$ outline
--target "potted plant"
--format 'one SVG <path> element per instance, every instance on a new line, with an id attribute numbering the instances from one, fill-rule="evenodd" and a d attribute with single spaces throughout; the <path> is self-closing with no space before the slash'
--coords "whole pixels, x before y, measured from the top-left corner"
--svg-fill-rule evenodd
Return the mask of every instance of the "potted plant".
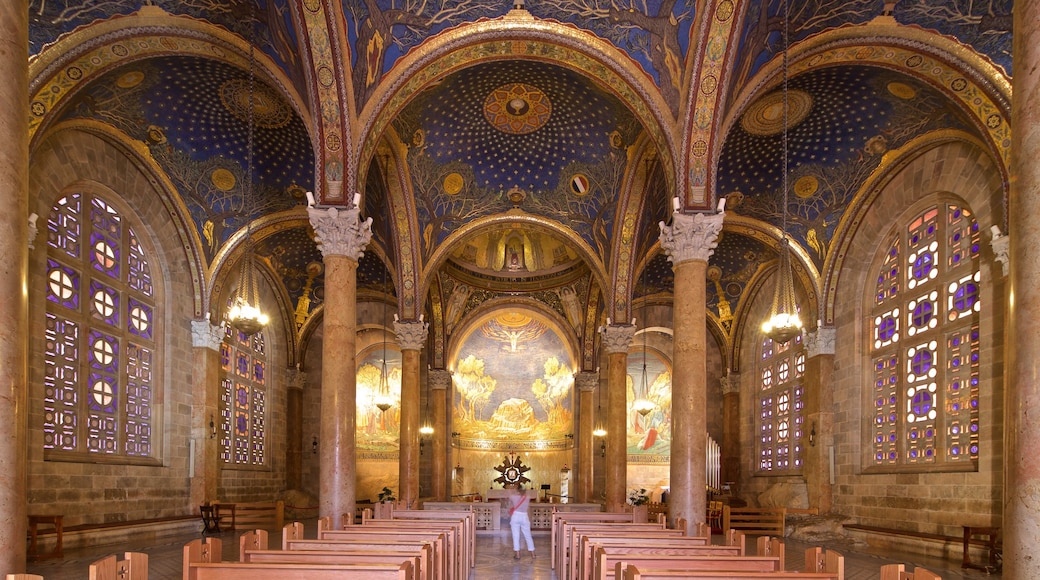
<path id="1" fill-rule="evenodd" d="M 378 499 L 379 503 L 391 503 L 396 501 L 393 490 L 388 487 L 384 486 L 378 495 Z"/>
<path id="2" fill-rule="evenodd" d="M 650 499 L 645 488 L 641 488 L 637 490 L 634 490 L 629 494 L 628 501 L 632 506 L 640 506 L 648 504 Z"/>

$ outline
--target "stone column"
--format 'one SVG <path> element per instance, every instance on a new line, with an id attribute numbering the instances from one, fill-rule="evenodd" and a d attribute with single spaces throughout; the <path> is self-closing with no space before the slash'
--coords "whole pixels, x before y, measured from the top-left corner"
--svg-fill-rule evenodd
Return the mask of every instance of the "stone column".
<path id="1" fill-rule="evenodd" d="M 303 390 L 306 383 L 306 374 L 298 368 L 287 370 L 286 377 L 288 388 L 287 392 L 286 475 L 286 484 L 288 489 L 302 490 L 303 415 Z"/>
<path id="2" fill-rule="evenodd" d="M 672 524 L 678 518 L 685 518 L 691 534 L 695 524 L 706 520 L 706 374 L 706 278 L 707 262 L 718 242 L 718 235 L 723 225 L 724 213 L 687 215 L 675 211 L 671 226 L 661 223 L 661 245 L 672 263 L 674 272 L 673 329 L 674 336 L 672 402 L 672 442 L 671 446 L 669 516 Z"/>
<path id="3" fill-rule="evenodd" d="M 6 211 L 0 213 L 0 247 L 4 248 L 0 262 L 0 327 L 0 407 L 0 522 L 0 570 L 12 573 L 25 571 L 27 512 L 26 492 L 28 435 L 27 429 L 28 323 L 28 252 L 29 244 L 28 201 L 28 120 L 29 116 L 28 57 L 28 0 L 14 0 L 0 5 L 0 74 L 4 80 L 0 85 L 0 108 L 4 113 L 0 118 L 0 201 Z"/>
<path id="4" fill-rule="evenodd" d="M 1040 2 L 1015 2 L 1013 8 L 1014 34 L 1012 51 L 1015 67 L 1013 85 L 1009 205 L 1008 210 L 1010 246 L 1009 313 L 1006 341 L 1006 372 L 1004 410 L 1004 457 L 1005 477 L 1003 522 L 1004 578 L 1015 579 L 1040 578 L 1040 559 L 1036 555 L 1036 541 L 1040 534 L 1040 457 L 1035 446 L 1040 437 L 1040 391 L 1037 387 L 1037 378 L 1040 374 L 1040 326 L 1036 322 L 1040 312 L 1040 260 L 1036 257 L 1040 243 L 1040 167 L 1040 106 L 1040 41 Z"/>
<path id="5" fill-rule="evenodd" d="M 400 488 L 399 501 L 410 509 L 416 508 L 419 497 L 419 418 L 421 405 L 419 383 L 420 363 L 420 352 L 427 338 L 429 324 L 421 321 L 395 321 L 394 326 L 398 344 L 402 351 L 402 371 L 399 458 L 399 484 Z"/>
<path id="6" fill-rule="evenodd" d="M 589 503 L 592 497 L 594 472 L 593 467 L 594 437 L 592 433 L 594 426 L 594 394 L 599 382 L 598 372 L 580 372 L 574 377 L 578 393 L 578 412 L 579 424 L 577 441 L 578 441 L 576 477 L 577 475 L 576 498 L 576 503 Z"/>
<path id="7" fill-rule="evenodd" d="M 319 472 L 319 517 L 332 517 L 332 526 L 338 529 L 343 523 L 352 524 L 355 510 L 356 486 L 356 269 L 365 247 L 371 239 L 371 217 L 362 223 L 358 207 L 341 211 L 331 208 L 324 210 L 310 208 L 308 212 L 325 265 L 325 300 L 323 330 Z M 342 522 L 344 513 L 348 520 Z"/>
<path id="8" fill-rule="evenodd" d="M 810 507 L 817 507 L 821 514 L 830 512 L 832 504 L 832 489 L 830 484 L 829 455 L 833 440 L 833 416 L 832 405 L 833 397 L 831 389 L 835 350 L 835 327 L 820 327 L 806 334 L 806 365 L 804 376 L 805 401 L 803 435 L 802 440 L 805 476 Z"/>
<path id="9" fill-rule="evenodd" d="M 740 397 L 740 376 L 736 373 L 729 372 L 726 376 L 720 378 L 721 388 L 723 395 L 723 433 L 721 445 L 722 460 L 721 465 L 721 479 L 723 483 L 740 481 Z"/>
<path id="10" fill-rule="evenodd" d="M 433 421 L 434 433 L 432 439 L 433 454 L 432 477 L 432 495 L 436 501 L 450 501 L 449 494 L 449 468 L 448 449 L 449 433 L 447 417 L 447 397 L 450 396 L 451 374 L 448 370 L 434 369 L 428 372 L 428 378 L 433 406 Z"/>
<path id="11" fill-rule="evenodd" d="M 193 368 L 191 435 L 196 444 L 193 466 L 194 474 L 190 486 L 190 510 L 194 514 L 203 503 L 217 501 L 218 482 L 220 471 L 219 456 L 222 419 L 220 415 L 220 365 L 219 352 L 225 333 L 221 326 L 211 324 L 208 318 L 204 320 L 192 320 Z"/>
<path id="12" fill-rule="evenodd" d="M 636 329 L 634 325 L 608 325 L 602 328 L 602 347 L 608 356 L 607 375 L 607 405 L 606 438 L 607 454 L 604 471 L 606 480 L 605 485 L 606 506 L 607 512 L 618 512 L 623 511 L 627 498 L 627 401 L 626 385 L 628 352 Z"/>

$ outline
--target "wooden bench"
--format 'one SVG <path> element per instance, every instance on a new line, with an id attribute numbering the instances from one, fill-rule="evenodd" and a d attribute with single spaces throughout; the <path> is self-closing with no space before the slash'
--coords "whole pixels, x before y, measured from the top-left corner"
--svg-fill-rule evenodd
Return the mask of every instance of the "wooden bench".
<path id="1" fill-rule="evenodd" d="M 636 536 L 643 532 L 661 532 L 672 535 L 679 536 L 682 532 L 676 531 L 667 532 L 663 524 L 656 523 L 584 522 L 572 523 L 563 520 L 559 525 L 559 533 L 556 560 L 560 570 L 567 571 L 575 570 L 571 559 L 579 556 L 577 539 L 580 534 L 613 533 L 627 534 Z"/>
<path id="2" fill-rule="evenodd" d="M 414 577 L 418 580 L 430 580 L 429 576 L 424 576 L 420 569 L 420 558 L 417 552 L 406 553 L 397 551 L 376 551 L 372 550 L 354 551 L 265 550 L 248 550 L 240 556 L 240 561 L 247 563 L 330 564 L 352 564 L 363 563 L 390 564 L 399 565 L 407 562 L 416 573 Z M 429 574 L 430 570 L 424 571 Z"/>
<path id="3" fill-rule="evenodd" d="M 660 533 L 643 533 L 636 537 L 626 534 L 606 534 L 600 533 L 593 535 L 582 534 L 578 538 L 578 548 L 576 552 L 576 557 L 571 559 L 568 577 L 588 577 L 591 573 L 591 562 L 595 547 L 599 546 L 632 549 L 644 548 L 653 549 L 673 549 L 693 547 L 700 548 L 720 548 L 720 553 L 727 553 L 733 555 L 743 555 L 743 550 L 738 546 L 709 546 L 707 538 L 682 536 L 677 530 L 664 530 Z"/>
<path id="4" fill-rule="evenodd" d="M 680 578 L 695 580 L 709 578 L 719 580 L 741 579 L 746 580 L 767 579 L 771 580 L 786 579 L 811 580 L 845 580 L 844 559 L 841 554 L 833 551 L 825 551 L 820 548 L 811 548 L 805 551 L 805 566 L 802 572 L 791 572 L 780 570 L 769 572 L 702 570 L 692 570 L 686 567 L 678 568 L 654 567 L 651 561 L 640 565 L 625 561 L 615 562 L 614 575 L 619 580 L 670 580 Z"/>
<path id="5" fill-rule="evenodd" d="M 638 539 L 630 539 L 628 545 L 605 544 L 597 541 L 588 545 L 591 556 L 587 559 L 583 559 L 578 577 L 584 580 L 590 580 L 597 577 L 595 557 L 604 553 L 608 559 L 627 560 L 630 555 L 638 558 L 658 556 L 683 556 L 699 558 L 712 558 L 720 556 L 727 558 L 739 558 L 745 556 L 739 546 L 709 545 L 694 545 L 690 546 L 662 545 L 656 542 L 643 542 Z M 782 554 L 778 556 L 780 570 L 784 563 Z M 608 574 L 612 571 L 607 569 L 604 573 Z"/>
<path id="6" fill-rule="evenodd" d="M 215 563 L 190 563 L 184 570 L 184 580 L 342 580 L 346 579 L 369 580 L 414 580 L 413 572 L 407 562 L 397 566 L 390 564 L 258 564 L 235 562 L 219 562 Z"/>
<path id="7" fill-rule="evenodd" d="M 91 563 L 88 569 L 88 580 L 148 580 L 148 557 L 147 553 L 125 552 L 123 560 L 118 560 L 116 555 L 111 555 Z"/>
<path id="8" fill-rule="evenodd" d="M 458 578 L 468 578 L 472 558 L 466 542 L 462 542 L 465 532 L 462 522 L 437 521 L 425 521 L 419 526 L 416 522 L 405 520 L 371 520 L 360 526 L 356 526 L 354 530 L 328 531 L 319 535 L 319 539 L 332 539 L 338 533 L 357 532 L 367 534 L 376 531 L 395 535 L 406 534 L 443 534 L 446 539 L 446 557 L 449 573 Z"/>
<path id="9" fill-rule="evenodd" d="M 447 533 L 415 529 L 379 529 L 368 526 L 352 526 L 353 529 L 341 530 L 326 530 L 317 540 L 341 540 L 357 542 L 369 542 L 380 539 L 396 542 L 429 542 L 432 546 L 434 557 L 433 566 L 439 571 L 439 578 L 461 578 L 454 546 L 449 546 L 449 537 Z M 336 549 L 334 548 L 320 548 L 324 549 Z"/>
<path id="10" fill-rule="evenodd" d="M 469 551 L 471 555 L 470 566 L 475 565 L 476 530 L 477 524 L 476 517 L 476 513 L 471 510 L 454 511 L 438 510 L 394 510 L 394 519 L 415 520 L 460 520 L 464 522 L 467 533 L 467 537 L 466 542 L 469 547 Z"/>
<path id="11" fill-rule="evenodd" d="M 722 517 L 723 533 L 727 532 L 731 529 L 736 529 L 751 535 L 763 535 L 784 537 L 785 533 L 785 522 L 786 508 L 734 508 L 724 504 Z"/>
<path id="12" fill-rule="evenodd" d="M 224 529 L 235 530 L 239 528 L 250 529 L 258 528 L 275 530 L 283 528 L 284 523 L 284 502 L 280 500 L 274 502 L 236 503 L 218 503 L 212 504 L 215 509 L 215 515 L 217 522 L 217 532 L 224 525 Z M 226 523 L 230 520 L 230 524 Z"/>
<path id="13" fill-rule="evenodd" d="M 446 572 L 440 558 L 436 556 L 432 542 L 416 542 L 385 540 L 376 540 L 365 541 L 301 539 L 287 540 L 287 549 L 293 551 L 396 551 L 406 555 L 417 554 L 419 561 L 418 576 L 430 578 L 434 580 L 447 580 Z"/>
<path id="14" fill-rule="evenodd" d="M 940 576 L 925 569 L 917 566 L 912 572 L 907 572 L 903 564 L 890 564 L 881 566 L 880 573 L 880 580 L 941 580 Z"/>
<path id="15" fill-rule="evenodd" d="M 601 523 L 612 522 L 622 522 L 633 523 L 633 514 L 629 513 L 576 512 L 555 512 L 552 514 L 551 531 L 551 565 L 555 570 L 560 550 L 560 526 L 566 522 L 597 522 Z"/>

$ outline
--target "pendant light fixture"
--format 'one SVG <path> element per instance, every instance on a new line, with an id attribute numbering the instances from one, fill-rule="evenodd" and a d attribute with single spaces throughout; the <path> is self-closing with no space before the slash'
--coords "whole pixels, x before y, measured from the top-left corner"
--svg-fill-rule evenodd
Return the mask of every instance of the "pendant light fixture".
<path id="1" fill-rule="evenodd" d="M 389 374 L 387 360 L 386 298 L 384 295 L 382 322 L 383 327 L 382 360 L 377 394 L 375 403 L 377 408 L 384 413 L 392 406 L 392 402 L 389 391 Z M 384 264 L 382 291 L 386 293 L 386 269 Z"/>
<path id="2" fill-rule="evenodd" d="M 642 366 L 639 387 L 635 394 L 636 398 L 633 402 L 633 409 L 644 417 L 655 409 L 656 405 L 648 399 L 648 392 L 649 388 L 647 364 L 647 351 L 648 331 L 646 325 L 647 316 L 646 318 L 647 301 L 644 296 L 643 311 L 644 328 L 642 332 L 643 336 L 642 353 Z M 643 274 L 643 287 L 645 290 L 645 268 Z"/>
<path id="3" fill-rule="evenodd" d="M 796 304 L 792 271 L 790 243 L 787 230 L 789 162 L 788 126 L 789 118 L 788 77 L 788 50 L 789 46 L 788 27 L 788 0 L 784 0 L 782 72 L 782 195 L 782 222 L 777 281 L 769 317 L 762 325 L 762 332 L 776 343 L 784 344 L 800 334 L 802 325 Z"/>
<path id="4" fill-rule="evenodd" d="M 241 261 L 240 280 L 228 313 L 229 325 L 248 336 L 255 334 L 268 325 L 269 317 L 261 310 L 257 280 L 259 275 L 255 267 L 254 242 L 252 235 L 252 227 L 253 214 L 256 208 L 253 187 L 253 166 L 255 131 L 254 125 L 255 109 L 255 72 L 256 64 L 254 43 L 249 41 L 249 68 L 247 114 L 247 142 L 245 176 L 242 207 L 246 222 L 245 246 Z"/>

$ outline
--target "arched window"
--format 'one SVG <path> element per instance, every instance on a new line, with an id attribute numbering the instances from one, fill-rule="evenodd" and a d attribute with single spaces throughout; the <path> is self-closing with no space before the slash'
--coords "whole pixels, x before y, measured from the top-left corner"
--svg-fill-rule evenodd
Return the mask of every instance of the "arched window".
<path id="1" fill-rule="evenodd" d="M 266 461 L 266 366 L 265 337 L 262 331 L 250 336 L 232 328 L 225 318 L 223 325 L 226 335 L 221 345 L 221 432 L 221 459 L 226 464 L 240 466 L 264 466 Z"/>
<path id="2" fill-rule="evenodd" d="M 915 215 L 904 228 L 889 237 L 876 260 L 876 285 L 871 307 L 870 350 L 872 369 L 872 464 L 876 466 L 956 466 L 973 467 L 978 458 L 980 273 L 978 225 L 969 210 L 952 202 L 943 202 Z"/>
<path id="3" fill-rule="evenodd" d="M 806 357 L 802 338 L 799 336 L 784 344 L 778 344 L 768 337 L 763 338 L 759 370 L 759 385 L 756 414 L 758 467 L 759 472 L 782 473 L 799 472 L 803 465 L 803 448 L 801 440 L 804 428 L 804 376 Z"/>
<path id="4" fill-rule="evenodd" d="M 44 448 L 52 458 L 72 453 L 95 457 L 151 458 L 155 451 L 152 428 L 156 391 L 155 301 L 149 260 L 134 229 L 112 205 L 95 195 L 79 192 L 62 197 L 52 208 L 47 222 L 46 305 L 44 393 Z"/>

